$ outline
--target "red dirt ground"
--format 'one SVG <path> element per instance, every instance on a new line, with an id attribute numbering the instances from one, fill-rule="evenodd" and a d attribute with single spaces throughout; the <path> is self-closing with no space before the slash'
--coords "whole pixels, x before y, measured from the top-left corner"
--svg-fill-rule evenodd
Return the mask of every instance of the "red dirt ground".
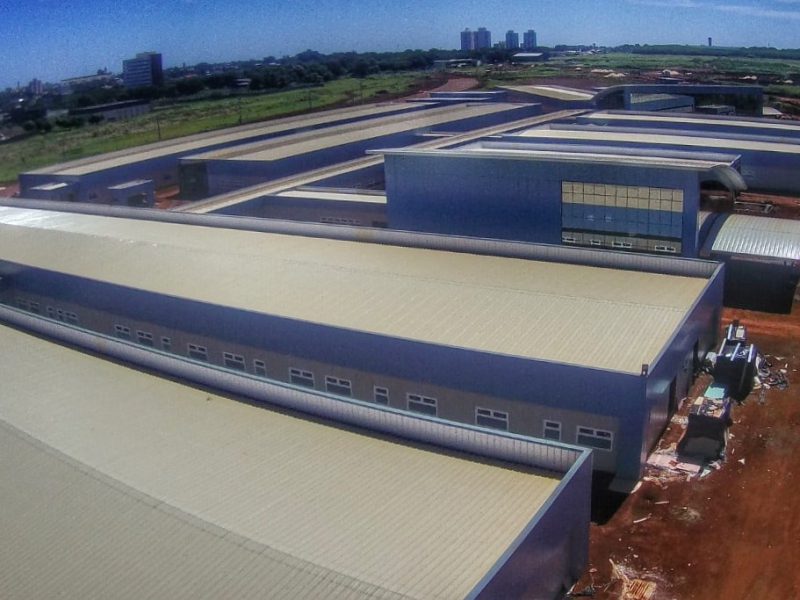
<path id="1" fill-rule="evenodd" d="M 427 98 L 431 92 L 459 92 L 469 90 L 478 86 L 479 84 L 478 80 L 468 77 L 454 77 L 452 76 L 442 84 L 429 90 L 423 90 L 404 99 L 412 99 Z"/>
<path id="2" fill-rule="evenodd" d="M 579 591 L 593 583 L 597 599 L 625 598 L 622 581 L 612 581 L 610 559 L 630 569 L 627 575 L 656 583 L 654 599 L 764 600 L 800 598 L 800 464 L 800 297 L 796 297 L 793 311 L 789 316 L 727 309 L 723 316 L 725 324 L 736 317 L 748 327 L 748 338 L 773 361 L 774 368 L 785 368 L 790 382 L 788 390 L 768 389 L 761 401 L 757 390 L 735 409 L 725 464 L 705 478 L 688 481 L 684 478 L 664 483 L 645 481 L 637 491 L 630 495 L 607 523 L 591 525 L 590 566 L 574 590 Z M 673 423 L 665 434 L 665 442 L 679 439 L 683 427 Z M 709 376 L 702 376 L 692 391 L 694 396 L 709 382 Z M 650 516 L 636 525 L 633 521 Z"/>
<path id="3" fill-rule="evenodd" d="M 19 190 L 19 184 L 15 182 L 11 183 L 0 184 L 0 197 L 12 197 L 16 195 Z"/>

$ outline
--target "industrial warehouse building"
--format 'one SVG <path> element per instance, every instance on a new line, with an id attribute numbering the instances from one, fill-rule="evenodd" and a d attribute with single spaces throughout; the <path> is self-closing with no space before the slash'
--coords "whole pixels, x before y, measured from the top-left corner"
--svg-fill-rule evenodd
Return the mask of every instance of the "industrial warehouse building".
<path id="1" fill-rule="evenodd" d="M 540 114 L 540 106 L 533 104 L 514 105 L 497 102 L 465 104 L 463 99 L 457 104 L 431 108 L 411 115 L 403 114 L 383 117 L 350 124 L 332 126 L 320 131 L 302 132 L 267 140 L 185 157 L 180 160 L 180 181 L 182 198 L 197 199 L 217 195 L 310 170 L 362 157 L 367 150 L 385 144 L 406 146 L 424 141 L 426 135 L 445 136 L 519 120 Z"/>
<path id="2" fill-rule="evenodd" d="M 213 149 L 219 149 L 296 132 L 323 128 L 335 124 L 351 123 L 379 116 L 423 110 L 436 106 L 429 103 L 398 103 L 392 104 L 351 107 L 286 118 L 209 133 L 204 133 L 105 154 L 101 157 L 91 157 L 19 174 L 20 196 L 49 200 L 64 200 L 77 202 L 114 203 L 114 195 L 108 188 L 136 180 L 151 180 L 156 188 L 178 184 L 178 159 L 183 156 Z M 32 189 L 51 184 L 63 184 L 57 194 L 31 193 Z"/>
<path id="3" fill-rule="evenodd" d="M 588 451 L 429 419 L 237 375 L 248 397 L 284 407 L 256 406 L 208 389 L 231 387 L 226 370 L 177 358 L 9 308 L 0 308 L 0 319 L 37 335 L 0 324 L 0 342 L 9 351 L 0 365 L 4 391 L 0 409 L 0 486 L 4 489 L 0 584 L 7 600 L 54 597 L 189 598 L 557 598 L 579 576 L 587 561 L 591 460 Z M 205 379 L 203 389 L 151 375 L 45 339 L 43 335 L 135 364 L 149 359 L 151 369 L 180 374 L 181 380 Z M 344 424 L 324 417 L 337 412 L 345 415 Z M 313 416 L 289 409 L 295 405 Z"/>
<path id="4" fill-rule="evenodd" d="M 387 231 L 386 243 L 366 243 L 356 227 L 350 239 L 325 239 L 323 225 L 314 237 L 5 207 L 0 210 L 0 257 L 5 275 L 2 301 L 24 310 L 204 362 L 417 413 L 596 448 L 594 467 L 616 475 L 621 484 L 639 478 L 645 457 L 688 388 L 697 364 L 716 341 L 722 294 L 722 272 L 716 263 L 611 253 L 599 255 L 588 250 L 514 244 L 481 246 L 480 242 L 431 236 L 428 242 L 442 250 L 390 245 L 389 239 L 411 247 L 425 242 Z M 504 253 L 521 259 L 475 254 Z M 380 230 L 374 230 L 369 239 L 380 242 Z"/>
<path id="5" fill-rule="evenodd" d="M 710 180 L 735 190 L 745 187 L 737 168 L 737 156 L 705 153 L 630 153 L 601 147 L 587 148 L 580 152 L 558 147 L 494 142 L 481 142 L 455 149 L 426 151 L 403 149 L 381 151 L 385 156 L 388 221 L 391 228 L 557 244 L 561 243 L 692 256 L 698 253 L 697 217 L 702 183 Z"/>

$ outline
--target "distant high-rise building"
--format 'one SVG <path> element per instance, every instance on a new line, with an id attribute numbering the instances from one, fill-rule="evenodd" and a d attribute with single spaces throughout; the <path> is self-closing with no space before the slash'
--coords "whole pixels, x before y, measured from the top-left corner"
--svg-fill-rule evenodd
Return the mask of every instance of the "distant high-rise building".
<path id="1" fill-rule="evenodd" d="M 519 34 L 512 30 L 506 31 L 505 40 L 505 47 L 508 49 L 519 49 Z"/>
<path id="2" fill-rule="evenodd" d="M 154 52 L 146 52 L 137 54 L 135 58 L 129 59 L 123 61 L 123 82 L 126 88 L 133 88 L 149 86 L 159 86 L 163 84 L 162 54 Z"/>
<path id="3" fill-rule="evenodd" d="M 528 50 L 532 50 L 537 48 L 537 36 L 535 30 L 529 30 L 523 33 L 523 49 Z"/>
<path id="4" fill-rule="evenodd" d="M 475 45 L 475 33 L 468 28 L 461 32 L 461 51 L 467 51 L 474 50 L 476 46 Z"/>
<path id="5" fill-rule="evenodd" d="M 712 37 L 708 37 L 708 46 L 711 47 L 712 45 Z"/>
<path id="6" fill-rule="evenodd" d="M 479 27 L 475 34 L 475 49 L 491 48 L 492 44 L 491 39 L 491 33 L 487 29 L 483 27 Z"/>
<path id="7" fill-rule="evenodd" d="M 29 82 L 27 89 L 29 93 L 35 96 L 41 96 L 44 92 L 44 86 L 43 82 L 35 78 Z"/>

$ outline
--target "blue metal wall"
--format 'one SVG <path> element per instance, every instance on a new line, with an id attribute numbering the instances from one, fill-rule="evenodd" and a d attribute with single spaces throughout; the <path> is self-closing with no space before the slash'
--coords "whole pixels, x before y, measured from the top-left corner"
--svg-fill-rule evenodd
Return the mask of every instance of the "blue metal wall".
<path id="1" fill-rule="evenodd" d="M 641 458 L 651 436 L 646 432 L 666 425 L 665 418 L 651 416 L 651 410 L 660 413 L 660 382 L 672 372 L 681 370 L 685 344 L 704 335 L 715 325 L 705 321 L 707 312 L 721 300 L 721 284 L 712 284 L 702 302 L 703 310 L 690 318 L 662 359 L 666 364 L 651 364 L 649 376 L 627 374 L 435 345 L 331 327 L 190 301 L 34 269 L 8 265 L 4 271 L 17 274 L 7 278 L 14 288 L 118 315 L 122 318 L 153 323 L 167 330 L 177 330 L 339 366 L 464 391 L 560 409 L 613 417 L 619 422 L 615 435 L 616 473 L 621 479 L 637 479 L 641 472 Z"/>
<path id="2" fill-rule="evenodd" d="M 331 222 L 336 223 L 340 221 L 322 221 L 327 217 L 350 219 L 357 222 L 351 224 L 385 227 L 387 222 L 386 209 L 386 204 L 351 201 L 340 201 L 291 197 L 266 196 L 233 205 L 214 211 L 215 214 L 220 214 L 313 222 Z"/>
<path id="3" fill-rule="evenodd" d="M 394 229 L 561 244 L 562 213 L 562 181 L 671 188 L 684 190 L 684 209 L 680 237 L 684 256 L 697 256 L 696 216 L 699 209 L 699 178 L 695 172 L 607 165 L 552 163 L 505 159 L 435 156 L 387 155 L 385 161 L 389 226 Z M 650 232 L 632 231 L 657 236 L 669 235 L 673 227 L 664 225 L 664 229 Z M 609 208 L 603 221 L 613 228 L 616 208 Z"/>
<path id="4" fill-rule="evenodd" d="M 524 598 L 534 600 L 551 600 L 561 597 L 582 574 L 588 562 L 590 507 L 586 497 L 591 495 L 591 467 L 590 460 L 576 466 L 563 481 L 546 505 L 541 509 L 525 532 L 510 550 L 484 578 L 468 597 L 489 600 L 501 598 Z"/>

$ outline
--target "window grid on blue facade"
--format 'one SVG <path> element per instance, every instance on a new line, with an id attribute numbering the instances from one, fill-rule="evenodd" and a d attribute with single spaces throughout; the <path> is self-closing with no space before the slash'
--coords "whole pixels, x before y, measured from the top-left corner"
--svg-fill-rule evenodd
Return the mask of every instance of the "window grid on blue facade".
<path id="1" fill-rule="evenodd" d="M 613 433 L 609 431 L 581 426 L 577 427 L 576 443 L 582 445 L 598 449 L 610 451 L 613 447 Z"/>
<path id="2" fill-rule="evenodd" d="M 312 372 L 296 368 L 289 368 L 289 377 L 290 383 L 297 385 L 311 388 L 315 388 L 314 377 Z"/>
<path id="3" fill-rule="evenodd" d="M 189 357 L 197 360 L 204 361 L 208 361 L 208 354 L 207 347 L 200 345 L 189 343 L 187 345 L 187 352 Z"/>
<path id="4" fill-rule="evenodd" d="M 350 397 L 352 394 L 352 385 L 350 380 L 343 379 L 332 376 L 326 376 L 325 381 L 326 391 L 333 394 Z"/>
<path id="5" fill-rule="evenodd" d="M 114 327 L 114 331 L 115 337 L 120 339 L 131 340 L 131 331 L 129 327 L 117 324 Z"/>
<path id="6" fill-rule="evenodd" d="M 142 345 L 150 347 L 153 347 L 154 344 L 153 339 L 153 334 L 147 331 L 137 330 L 136 334 L 137 338 L 137 342 Z"/>
<path id="7" fill-rule="evenodd" d="M 562 181 L 562 229 L 592 230 L 631 236 L 645 236 L 680 239 L 682 235 L 683 209 L 684 202 L 683 191 L 678 189 Z M 565 240 L 565 243 L 582 243 L 578 240 Z"/>
<path id="8" fill-rule="evenodd" d="M 562 427 L 560 422 L 551 420 L 543 420 L 543 437 L 550 440 L 559 441 L 561 440 L 561 435 Z"/>
<path id="9" fill-rule="evenodd" d="M 246 370 L 244 356 L 228 352 L 223 352 L 223 357 L 224 367 L 235 370 L 244 371 Z"/>
<path id="10" fill-rule="evenodd" d="M 385 405 L 389 405 L 389 392 L 388 388 L 380 386 L 374 386 L 373 391 L 373 398 L 375 403 Z"/>
<path id="11" fill-rule="evenodd" d="M 436 398 L 434 398 L 422 395 L 409 393 L 407 396 L 407 407 L 409 411 L 420 413 L 432 416 L 437 416 L 438 408 L 438 402 Z"/>
<path id="12" fill-rule="evenodd" d="M 508 431 L 509 425 L 509 416 L 507 412 L 484 408 L 476 407 L 475 412 L 475 423 L 479 426 L 506 431 Z"/>

